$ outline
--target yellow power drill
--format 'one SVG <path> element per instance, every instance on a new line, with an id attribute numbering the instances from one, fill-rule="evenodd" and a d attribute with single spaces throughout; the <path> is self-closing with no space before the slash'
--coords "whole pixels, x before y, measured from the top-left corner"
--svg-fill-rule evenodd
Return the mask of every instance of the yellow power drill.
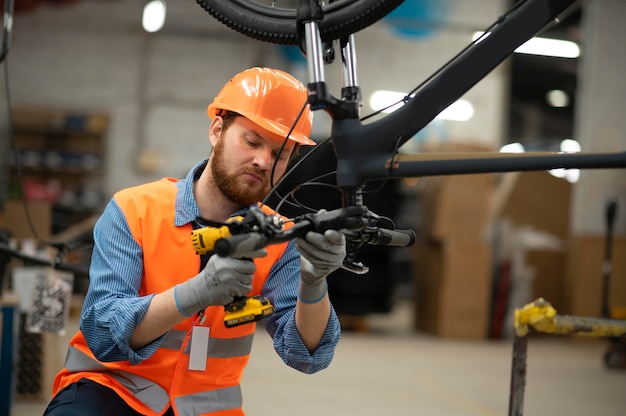
<path id="1" fill-rule="evenodd" d="M 273 307 L 268 299 L 262 296 L 258 296 L 250 297 L 242 296 L 236 298 L 230 303 L 224 306 L 225 312 L 224 323 L 226 327 L 231 328 L 246 323 L 258 321 L 273 314 Z M 197 254 L 202 255 L 214 249 L 216 241 L 222 238 L 230 237 L 232 235 L 227 224 L 219 227 L 212 227 L 212 226 L 196 229 L 192 231 L 192 244 Z M 239 221 L 244 218 L 240 216 L 229 218 L 228 222 Z"/>

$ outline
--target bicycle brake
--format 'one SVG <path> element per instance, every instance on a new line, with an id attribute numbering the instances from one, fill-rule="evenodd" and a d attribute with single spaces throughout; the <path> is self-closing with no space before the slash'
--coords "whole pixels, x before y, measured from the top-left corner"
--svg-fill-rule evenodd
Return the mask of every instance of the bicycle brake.
<path id="1" fill-rule="evenodd" d="M 352 230 L 343 230 L 347 240 L 347 254 L 341 267 L 346 270 L 356 274 L 365 274 L 369 272 L 369 267 L 364 265 L 362 262 L 356 260 L 360 249 L 364 244 L 376 241 L 380 241 L 379 236 L 380 229 L 395 230 L 395 223 L 390 218 L 381 216 L 367 209 L 362 218 L 363 222 L 363 226 Z"/>

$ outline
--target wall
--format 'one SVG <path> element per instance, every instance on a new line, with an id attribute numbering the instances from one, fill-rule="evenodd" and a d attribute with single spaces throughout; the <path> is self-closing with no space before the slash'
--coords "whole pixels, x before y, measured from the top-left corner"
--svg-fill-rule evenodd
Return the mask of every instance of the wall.
<path id="1" fill-rule="evenodd" d="M 130 0 L 84 1 L 68 6 L 52 8 L 43 6 L 33 13 L 16 16 L 8 61 L 8 82 L 13 105 L 29 105 L 103 111 L 111 115 L 107 155 L 106 192 L 111 193 L 120 188 L 165 176 L 180 176 L 198 159 L 209 154 L 210 148 L 207 136 L 208 121 L 205 111 L 207 104 L 232 74 L 254 65 L 268 65 L 291 71 L 302 79 L 305 72 L 298 62 L 286 60 L 278 47 L 248 39 L 223 27 L 192 1 L 169 1 L 167 22 L 163 31 L 150 35 L 140 29 L 142 2 Z M 503 0 L 484 0 L 476 2 L 451 1 L 446 23 L 428 37 L 400 37 L 381 22 L 357 34 L 357 51 L 359 75 L 364 98 L 379 88 L 405 91 L 415 86 L 467 45 L 474 30 L 482 30 L 499 15 Z M 503 66 L 487 77 L 466 95 L 475 105 L 475 116 L 470 122 L 434 122 L 421 134 L 437 140 L 476 140 L 497 145 L 501 139 L 507 68 Z M 328 67 L 327 79 L 332 91 L 338 91 L 341 79 L 338 63 Z M 316 135 L 325 135 L 329 128 L 329 118 L 324 114 L 316 114 Z M 364 115 L 372 111 L 364 107 Z M 2 106 L 6 105 L 1 91 Z"/>
<path id="2" fill-rule="evenodd" d="M 584 152 L 626 152 L 626 119 L 623 113 L 626 106 L 626 85 L 623 81 L 623 76 L 626 69 L 626 50 L 623 46 L 623 40 L 626 36 L 624 21 L 626 14 L 626 3 L 620 0 L 591 1 L 586 6 L 583 22 L 584 40 L 582 47 L 580 76 L 582 80 L 577 99 L 580 105 L 575 118 L 576 134 Z M 626 234 L 626 183 L 623 169 L 582 170 L 579 183 L 574 189 L 572 220 L 571 226 L 573 234 L 580 235 L 604 234 L 606 228 L 605 221 L 605 204 L 609 196 L 617 198 L 619 209 L 614 230 L 615 234 Z"/>

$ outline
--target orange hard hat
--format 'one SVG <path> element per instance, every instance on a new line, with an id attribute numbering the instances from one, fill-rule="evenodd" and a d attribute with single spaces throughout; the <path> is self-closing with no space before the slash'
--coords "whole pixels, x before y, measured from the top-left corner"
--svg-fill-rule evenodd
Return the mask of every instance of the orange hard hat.
<path id="1" fill-rule="evenodd" d="M 307 89 L 302 83 L 288 73 L 277 69 L 254 67 L 236 75 L 226 83 L 214 100 L 208 107 L 207 114 L 212 119 L 219 115 L 219 110 L 226 110 L 238 113 L 247 118 L 262 128 L 282 137 L 286 137 L 297 118 L 302 107 L 307 101 Z M 293 141 L 305 145 L 316 145 L 310 138 L 313 114 L 307 104 L 289 137 Z"/>

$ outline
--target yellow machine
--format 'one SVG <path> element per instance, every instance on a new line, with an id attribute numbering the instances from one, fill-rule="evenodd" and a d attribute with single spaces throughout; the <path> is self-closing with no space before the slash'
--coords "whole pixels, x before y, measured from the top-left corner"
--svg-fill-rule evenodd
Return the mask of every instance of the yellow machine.
<path id="1" fill-rule="evenodd" d="M 207 227 L 196 229 L 192 231 L 192 244 L 197 254 L 201 255 L 213 250 L 215 246 L 216 241 L 222 238 L 230 237 L 232 235 L 228 226 L 224 225 L 220 227 Z M 243 218 L 241 217 L 234 217 L 228 220 L 230 222 Z"/>
<path id="2" fill-rule="evenodd" d="M 243 324 L 251 322 L 256 322 L 273 314 L 273 307 L 267 298 L 261 296 L 247 297 L 244 296 L 240 297 L 236 297 L 233 302 L 225 306 L 225 312 L 224 323 L 226 327 L 231 328 Z M 196 253 L 200 255 L 205 254 L 213 250 L 217 241 L 221 238 L 225 238 L 232 235 L 227 224 L 219 227 L 208 227 L 192 230 L 192 243 Z M 242 217 L 232 217 L 229 222 L 242 220 Z"/>

